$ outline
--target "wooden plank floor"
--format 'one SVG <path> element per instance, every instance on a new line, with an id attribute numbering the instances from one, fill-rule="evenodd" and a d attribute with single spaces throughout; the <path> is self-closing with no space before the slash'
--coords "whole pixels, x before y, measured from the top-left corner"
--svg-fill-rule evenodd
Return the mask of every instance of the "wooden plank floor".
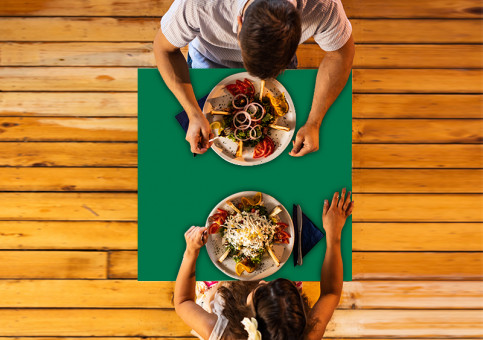
<path id="1" fill-rule="evenodd" d="M 0 14 L 0 339 L 26 340 L 51 339 L 79 340 L 92 337 L 101 340 L 139 340 L 143 338 L 184 339 L 192 337 L 172 308 L 173 282 L 137 282 L 137 67 L 155 67 L 151 41 L 171 0 L 2 0 Z M 483 241 L 483 136 L 482 7 L 480 1 L 342 0 L 353 25 L 356 48 L 353 76 L 353 187 L 356 206 L 353 219 L 353 282 L 345 283 L 342 302 L 326 332 L 329 338 L 390 339 L 482 338 L 483 311 L 482 261 Z M 298 54 L 301 68 L 316 68 L 324 54 L 311 39 L 300 46 Z M 312 303 L 318 294 L 318 283 L 307 282 L 304 287 Z"/>

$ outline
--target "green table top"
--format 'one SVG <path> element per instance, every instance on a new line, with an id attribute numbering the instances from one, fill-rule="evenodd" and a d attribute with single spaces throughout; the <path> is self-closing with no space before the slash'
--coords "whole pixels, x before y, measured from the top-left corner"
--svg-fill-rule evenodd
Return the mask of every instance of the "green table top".
<path id="1" fill-rule="evenodd" d="M 291 214 L 293 204 L 300 204 L 304 213 L 322 230 L 321 218 L 323 199 L 331 199 L 334 192 L 343 188 L 351 190 L 352 84 L 352 76 L 342 92 L 325 117 L 321 129 L 319 151 L 300 158 L 289 157 L 290 146 L 277 158 L 269 163 L 252 167 L 244 167 L 231 164 L 223 160 L 211 150 L 194 158 L 185 139 L 185 134 L 174 117 L 183 109 L 164 83 L 156 69 L 140 69 L 138 73 L 139 151 L 139 238 L 138 279 L 142 281 L 175 281 L 185 247 L 184 232 L 192 225 L 203 226 L 212 208 L 225 197 L 241 191 L 259 191 L 269 194 L 281 202 Z M 297 130 L 305 123 L 311 106 L 317 70 L 287 70 L 277 78 L 286 88 L 293 100 L 297 116 Z M 292 255 L 278 272 L 266 279 L 284 278 L 303 281 L 318 281 L 326 247 L 325 237 L 304 258 L 303 265 L 294 267 Z M 191 69 L 190 74 L 196 97 L 200 98 L 208 94 L 217 83 L 229 75 L 245 71 L 240 69 Z M 203 247 L 198 260 L 196 275 L 197 280 L 232 280 L 214 266 Z M 342 254 L 344 266 L 344 281 L 352 280 L 352 219 L 348 218 L 342 234 Z M 234 177 L 244 180 L 234 181 Z"/>

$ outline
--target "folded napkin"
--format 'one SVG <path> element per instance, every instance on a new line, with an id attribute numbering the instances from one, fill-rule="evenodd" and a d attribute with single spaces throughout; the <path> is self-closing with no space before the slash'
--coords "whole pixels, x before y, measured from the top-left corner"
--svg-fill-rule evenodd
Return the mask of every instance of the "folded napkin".
<path id="1" fill-rule="evenodd" d="M 181 112 L 175 116 L 176 119 L 185 132 L 187 132 L 189 125 L 189 119 L 186 112 L 184 111 Z M 205 102 L 206 102 L 208 95 L 206 95 L 198 100 L 198 105 L 201 107 L 199 108 L 203 108 Z"/>
<path id="2" fill-rule="evenodd" d="M 302 252 L 302 258 L 322 239 L 325 235 L 321 230 L 317 228 L 313 222 L 302 212 L 302 238 L 301 242 Z M 298 255 L 298 233 L 299 227 L 297 221 L 297 207 L 294 203 L 293 208 L 293 221 L 295 233 L 295 239 L 293 251 L 294 265 L 295 266 L 297 265 Z"/>

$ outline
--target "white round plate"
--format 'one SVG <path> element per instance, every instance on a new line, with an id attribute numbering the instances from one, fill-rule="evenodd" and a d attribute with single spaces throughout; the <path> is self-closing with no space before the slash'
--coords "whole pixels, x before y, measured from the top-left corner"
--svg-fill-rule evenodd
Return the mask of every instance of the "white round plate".
<path id="1" fill-rule="evenodd" d="M 238 276 L 235 271 L 235 267 L 236 263 L 232 257 L 227 257 L 221 264 L 218 260 L 225 251 L 222 242 L 222 236 L 218 233 L 209 235 L 206 247 L 209 256 L 213 263 L 225 274 L 233 278 L 245 281 L 252 280 L 259 280 L 271 275 L 278 271 L 288 259 L 292 251 L 294 243 L 294 228 L 292 220 L 287 210 L 274 198 L 262 192 L 262 198 L 265 206 L 270 213 L 275 206 L 279 206 L 283 209 L 278 215 L 281 221 L 288 224 L 287 232 L 291 235 L 289 244 L 272 244 L 273 251 L 280 263 L 278 268 L 268 253 L 264 253 L 261 261 L 252 273 L 243 272 L 241 276 Z M 235 204 L 239 203 L 242 197 L 252 197 L 258 192 L 252 191 L 247 191 L 234 194 L 226 198 L 216 205 L 209 215 L 210 217 L 217 212 L 217 207 L 229 211 L 233 211 L 226 203 L 227 199 Z M 211 224 L 207 218 L 206 224 L 207 228 Z"/>
<path id="2" fill-rule="evenodd" d="M 235 158 L 235 154 L 238 146 L 235 142 L 225 137 L 219 138 L 214 141 L 212 148 L 221 158 L 231 163 L 244 166 L 250 166 L 262 164 L 271 161 L 280 155 L 290 143 L 294 134 L 296 119 L 294 104 L 289 94 L 282 84 L 275 79 L 270 79 L 266 81 L 264 94 L 268 91 L 277 96 L 284 92 L 289 106 L 289 111 L 282 117 L 277 120 L 277 125 L 285 126 L 290 128 L 289 132 L 282 131 L 271 129 L 270 135 L 276 147 L 274 153 L 265 158 L 253 158 L 253 147 L 244 147 L 243 159 Z M 210 123 L 223 120 L 223 115 L 211 115 L 211 110 L 225 110 L 234 97 L 225 89 L 226 85 L 233 83 L 237 80 L 243 81 L 246 78 L 252 82 L 255 88 L 255 93 L 259 93 L 261 84 L 261 80 L 248 74 L 247 72 L 241 72 L 230 76 L 224 79 L 215 86 L 208 96 L 206 101 L 203 107 L 203 111 Z"/>

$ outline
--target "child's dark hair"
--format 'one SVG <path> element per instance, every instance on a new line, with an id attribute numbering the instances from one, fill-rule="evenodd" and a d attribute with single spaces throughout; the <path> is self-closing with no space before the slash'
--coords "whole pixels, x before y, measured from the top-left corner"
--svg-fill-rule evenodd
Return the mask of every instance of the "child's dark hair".
<path id="1" fill-rule="evenodd" d="M 256 316 L 258 323 L 258 329 L 262 335 L 262 339 L 285 340 L 302 338 L 307 324 L 308 303 L 306 297 L 301 295 L 294 283 L 286 279 L 277 279 L 259 287 L 255 292 L 253 298 L 253 304 L 255 308 Z"/>

